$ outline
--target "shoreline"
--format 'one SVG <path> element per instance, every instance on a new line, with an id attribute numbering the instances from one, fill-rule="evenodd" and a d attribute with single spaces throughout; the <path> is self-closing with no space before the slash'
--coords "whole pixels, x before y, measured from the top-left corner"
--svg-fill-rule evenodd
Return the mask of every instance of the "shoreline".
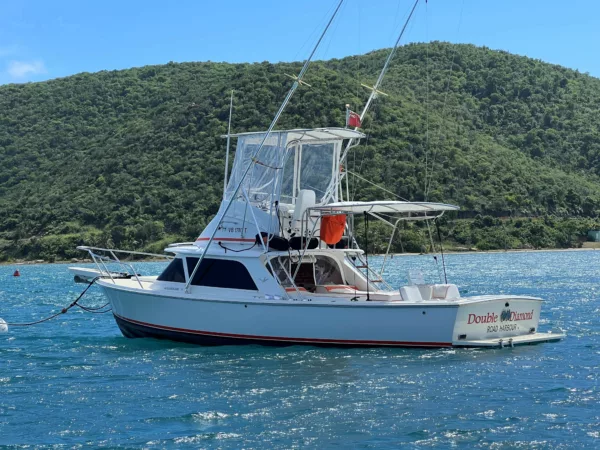
<path id="1" fill-rule="evenodd" d="M 455 250 L 443 251 L 444 255 L 454 254 L 483 254 L 506 253 L 527 253 L 550 252 L 569 252 L 592 251 L 600 251 L 600 248 L 568 248 L 566 249 L 518 249 L 496 250 L 473 250 L 459 251 Z M 409 256 L 416 256 L 437 255 L 441 252 L 431 252 L 429 253 L 398 253 L 390 254 L 390 256 L 398 257 Z M 373 256 L 382 256 L 385 254 L 373 254 Z"/>
<path id="2" fill-rule="evenodd" d="M 471 250 L 459 251 L 455 250 L 443 251 L 444 255 L 477 254 L 513 253 L 530 253 L 553 252 L 572 252 L 595 251 L 600 251 L 600 247 L 592 247 L 588 248 L 547 249 L 518 249 L 496 250 L 487 250 L 483 251 L 477 250 Z M 57 264 L 68 264 L 72 265 L 83 264 L 93 264 L 92 260 L 66 261 L 57 261 L 51 262 L 40 260 L 23 260 L 25 261 L 5 262 L 0 262 L 0 266 L 27 266 L 34 265 Z M 429 253 L 389 253 L 390 257 L 405 257 L 418 256 L 437 255 L 441 252 L 431 252 Z M 150 258 L 134 262 L 162 262 L 166 260 L 158 258 Z M 370 256 L 385 256 L 385 254 L 377 253 Z"/>
<path id="3" fill-rule="evenodd" d="M 83 259 L 76 261 L 70 261 L 62 260 L 51 262 L 43 260 L 21 260 L 13 262 L 8 262 L 6 261 L 0 262 L 0 266 L 7 266 L 11 265 L 16 266 L 46 265 L 51 264 L 67 264 L 71 265 L 86 264 L 95 264 L 91 259 Z M 151 262 L 167 262 L 166 258 L 165 259 L 159 258 L 150 258 L 146 259 L 133 261 L 123 261 L 124 263 Z M 165 257 L 170 255 L 165 254 Z"/>

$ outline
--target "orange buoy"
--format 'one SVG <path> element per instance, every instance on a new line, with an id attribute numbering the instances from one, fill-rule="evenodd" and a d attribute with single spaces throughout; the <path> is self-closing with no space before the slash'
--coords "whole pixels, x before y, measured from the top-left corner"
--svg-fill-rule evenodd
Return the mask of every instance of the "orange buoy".
<path id="1" fill-rule="evenodd" d="M 14 278 L 15 277 L 19 277 L 20 275 L 20 273 L 18 269 L 13 273 Z"/>

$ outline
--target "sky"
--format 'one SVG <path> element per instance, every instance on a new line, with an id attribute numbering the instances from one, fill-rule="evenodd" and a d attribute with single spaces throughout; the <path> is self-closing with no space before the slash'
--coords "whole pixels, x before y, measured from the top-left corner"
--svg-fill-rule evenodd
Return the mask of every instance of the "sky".
<path id="1" fill-rule="evenodd" d="M 85 72 L 120 69 L 168 62 L 205 61 L 247 62 L 266 61 L 274 62 L 303 60 L 307 57 L 339 0 L 211 0 L 179 0 L 170 2 L 153 0 L 109 0 L 97 1 L 75 0 L 6 0 L 0 3 L 0 84 L 40 81 Z M 568 67 L 600 77 L 600 60 L 597 47 L 600 42 L 600 1 L 563 0 L 429 0 L 421 0 L 402 42 L 424 42 L 435 40 L 475 44 L 527 56 Z M 338 58 L 392 46 L 415 0 L 346 0 L 316 55 L 316 59 Z"/>

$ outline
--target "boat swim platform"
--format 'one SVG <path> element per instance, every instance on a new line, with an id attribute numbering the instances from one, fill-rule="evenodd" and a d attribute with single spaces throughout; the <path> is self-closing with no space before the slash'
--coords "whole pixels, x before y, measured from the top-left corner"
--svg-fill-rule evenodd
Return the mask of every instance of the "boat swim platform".
<path id="1" fill-rule="evenodd" d="M 532 345 L 547 342 L 555 342 L 564 339 L 566 335 L 562 333 L 557 333 L 549 332 L 547 333 L 536 333 L 511 337 L 473 340 L 458 340 L 453 342 L 453 347 L 470 347 L 493 348 L 497 348 L 512 347 L 520 345 Z"/>

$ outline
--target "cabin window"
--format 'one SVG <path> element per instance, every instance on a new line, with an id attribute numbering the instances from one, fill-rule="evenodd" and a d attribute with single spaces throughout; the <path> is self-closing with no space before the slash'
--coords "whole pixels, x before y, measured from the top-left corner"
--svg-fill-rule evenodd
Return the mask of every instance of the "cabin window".
<path id="1" fill-rule="evenodd" d="M 315 263 L 315 279 L 317 285 L 339 285 L 344 284 L 344 282 L 339 266 L 336 261 L 331 258 L 323 256 L 317 256 L 317 259 Z"/>
<path id="2" fill-rule="evenodd" d="M 284 262 L 282 262 L 281 258 L 273 258 L 270 265 L 268 264 L 266 265 L 267 269 L 271 275 L 275 275 L 280 284 L 284 287 L 290 287 L 292 286 L 288 277 L 285 272 L 284 267 L 287 271 L 289 269 L 289 265 L 286 257 Z M 271 269 L 271 264 L 273 267 L 274 273 Z"/>
<path id="3" fill-rule="evenodd" d="M 183 262 L 181 258 L 175 258 L 160 275 L 157 279 L 159 281 L 165 281 L 182 283 L 186 282 L 184 271 Z"/>
<path id="4" fill-rule="evenodd" d="M 292 286 L 285 272 L 286 270 L 292 277 L 296 273 L 295 282 L 296 286 L 301 287 L 313 292 L 316 286 L 323 285 L 340 285 L 344 284 L 344 278 L 337 262 L 333 259 L 327 256 L 317 255 L 318 256 L 305 257 L 307 261 L 303 261 L 298 267 L 298 262 L 293 262 L 287 257 L 278 257 L 271 260 L 275 271 L 275 275 L 283 287 L 290 287 Z"/>
<path id="5" fill-rule="evenodd" d="M 258 289 L 247 269 L 241 262 L 228 260 L 204 258 L 201 263 L 192 281 L 191 285 L 233 289 L 254 290 Z M 188 272 L 190 277 L 199 259 L 199 258 L 186 257 L 187 261 Z"/>
<path id="6" fill-rule="evenodd" d="M 291 272 L 292 276 L 296 274 L 294 281 L 298 287 L 302 287 L 312 292 L 314 291 L 316 284 L 315 282 L 314 265 L 313 263 L 305 263 L 301 263 L 298 269 L 298 264 L 292 263 L 291 266 Z"/>

